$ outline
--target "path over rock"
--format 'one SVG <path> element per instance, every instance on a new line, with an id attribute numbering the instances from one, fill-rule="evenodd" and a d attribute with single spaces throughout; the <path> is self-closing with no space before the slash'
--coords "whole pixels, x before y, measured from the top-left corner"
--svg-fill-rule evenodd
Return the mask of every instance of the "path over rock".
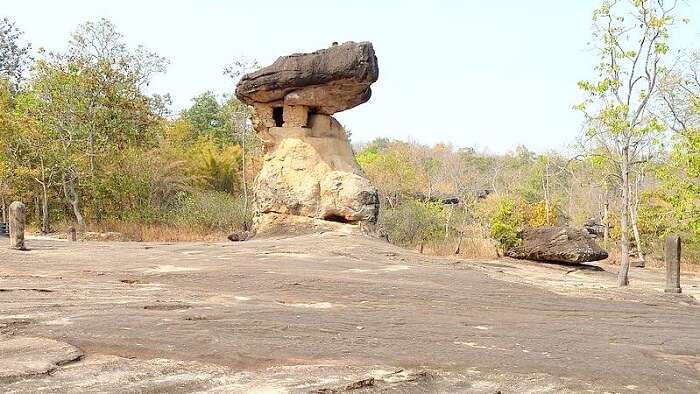
<path id="1" fill-rule="evenodd" d="M 0 249 L 0 334 L 10 338 L 27 337 L 47 338 L 70 344 L 85 354 L 85 358 L 56 369 L 50 375 L 15 381 L 7 386 L 10 392 L 33 392 L 44 386 L 53 391 L 81 392 L 87 390 L 112 392 L 127 390 L 182 392 L 209 390 L 221 392 L 248 392 L 255 389 L 302 392 L 367 384 L 366 391 L 423 392 L 579 392 L 587 390 L 618 392 L 700 392 L 700 312 L 693 299 L 631 289 L 600 291 L 594 296 L 557 294 L 533 285 L 497 280 L 498 263 L 470 263 L 427 257 L 366 237 L 327 233 L 293 238 L 256 240 L 239 243 L 144 243 L 27 241 L 31 251 L 23 253 Z"/>

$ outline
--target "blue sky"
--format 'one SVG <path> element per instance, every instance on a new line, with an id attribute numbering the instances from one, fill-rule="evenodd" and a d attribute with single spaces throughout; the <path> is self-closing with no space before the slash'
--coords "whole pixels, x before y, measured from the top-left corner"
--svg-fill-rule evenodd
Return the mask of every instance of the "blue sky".
<path id="1" fill-rule="evenodd" d="M 446 142 L 458 147 L 468 146 L 495 152 L 507 151 L 521 144 L 538 151 L 562 148 L 574 140 L 581 128 L 581 116 L 570 108 L 581 98 L 576 86 L 577 81 L 591 77 L 595 58 L 587 46 L 591 30 L 591 12 L 598 2 L 593 0 L 391 1 L 302 1 L 146 0 L 6 1 L 0 2 L 0 14 L 13 18 L 35 47 L 59 50 L 64 48 L 72 31 L 82 22 L 104 17 L 114 22 L 130 44 L 142 44 L 170 60 L 169 72 L 156 78 L 150 88 L 155 92 L 172 94 L 175 110 L 186 107 L 194 96 L 206 90 L 222 93 L 233 91 L 233 82 L 222 74 L 223 67 L 239 57 L 255 58 L 263 65 L 270 64 L 278 55 L 310 51 L 329 46 L 332 41 L 372 41 L 379 60 L 380 78 L 373 88 L 373 97 L 368 103 L 338 114 L 337 118 L 353 132 L 353 141 L 367 141 L 379 136 L 429 143 Z M 677 32 L 676 47 L 700 47 L 700 3 L 693 1 L 694 5 L 684 7 L 684 13 L 694 21 Z"/>

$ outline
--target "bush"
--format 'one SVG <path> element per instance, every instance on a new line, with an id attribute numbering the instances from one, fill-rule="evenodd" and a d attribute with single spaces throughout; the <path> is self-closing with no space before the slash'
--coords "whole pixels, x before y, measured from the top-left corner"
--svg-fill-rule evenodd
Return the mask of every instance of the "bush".
<path id="1" fill-rule="evenodd" d="M 528 203 L 520 200 L 516 205 L 517 210 L 522 217 L 527 225 L 531 227 L 538 227 L 553 226 L 557 224 L 559 210 L 556 203 L 550 203 L 549 213 L 545 201 L 540 201 L 532 203 Z"/>
<path id="2" fill-rule="evenodd" d="M 475 215 L 480 221 L 483 227 L 489 229 L 490 236 L 496 243 L 499 250 L 504 251 L 522 244 L 520 233 L 525 227 L 539 227 L 556 225 L 559 215 L 559 209 L 555 203 L 551 203 L 548 215 L 545 201 L 529 202 L 522 199 L 516 199 L 503 195 L 493 195 L 486 199 L 478 202 L 474 205 Z"/>
<path id="3" fill-rule="evenodd" d="M 236 230 L 243 230 L 249 228 L 250 220 L 250 213 L 244 212 L 244 200 L 240 197 L 236 197 L 224 192 L 210 191 L 193 193 L 186 197 L 172 219 L 173 224 L 187 227 L 192 226 L 203 229 L 233 231 Z"/>
<path id="4" fill-rule="evenodd" d="M 514 202 L 507 198 L 503 198 L 497 201 L 496 209 L 490 221 L 490 235 L 497 243 L 501 252 L 521 245 L 522 241 L 519 234 L 522 230 L 525 224 L 525 220 L 516 207 Z"/>
<path id="5" fill-rule="evenodd" d="M 394 208 L 385 210 L 380 217 L 380 224 L 389 237 L 392 242 L 400 245 L 409 246 L 421 245 L 440 236 L 444 230 L 444 226 L 446 221 L 446 216 L 441 203 L 424 202 L 414 199 L 408 199 L 403 201 Z"/>

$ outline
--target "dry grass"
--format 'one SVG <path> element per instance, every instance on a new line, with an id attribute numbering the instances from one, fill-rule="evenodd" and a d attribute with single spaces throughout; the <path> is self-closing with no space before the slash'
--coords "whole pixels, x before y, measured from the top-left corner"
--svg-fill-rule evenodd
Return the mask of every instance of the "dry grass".
<path id="1" fill-rule="evenodd" d="M 458 257 L 466 259 L 491 259 L 498 258 L 494 241 L 488 238 L 464 237 L 460 245 Z M 455 251 L 459 240 L 454 239 L 450 239 L 446 241 L 435 241 L 424 245 L 423 253 L 439 256 L 456 256 Z"/>
<path id="2" fill-rule="evenodd" d="M 160 241 L 165 242 L 192 241 L 225 241 L 228 233 L 220 231 L 215 231 L 194 227 L 186 227 L 161 224 L 149 224 L 125 222 L 108 222 L 95 225 L 90 225 L 87 230 L 96 233 L 117 233 L 120 235 L 119 239 L 129 241 L 156 242 Z"/>
<path id="3" fill-rule="evenodd" d="M 649 269 L 662 271 L 666 269 L 664 260 L 658 256 L 648 255 L 645 258 L 645 268 Z M 687 273 L 700 274 L 700 264 L 695 261 L 690 261 L 682 255 L 681 266 L 681 272 Z M 619 249 L 608 249 L 609 257 L 605 260 L 603 262 L 613 265 L 619 265 L 621 260 L 621 254 Z M 634 262 L 638 258 L 635 256 L 631 256 L 629 261 Z"/>

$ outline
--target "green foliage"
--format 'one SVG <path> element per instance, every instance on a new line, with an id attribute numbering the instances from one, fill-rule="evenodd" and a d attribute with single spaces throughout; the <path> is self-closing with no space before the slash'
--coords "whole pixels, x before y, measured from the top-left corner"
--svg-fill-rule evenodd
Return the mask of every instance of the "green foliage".
<path id="1" fill-rule="evenodd" d="M 658 195 L 647 193 L 643 195 L 638 212 L 638 226 L 641 237 L 644 250 L 649 250 L 662 243 L 664 239 L 674 228 L 672 211 L 670 205 L 666 202 Z"/>
<path id="2" fill-rule="evenodd" d="M 535 227 L 554 226 L 558 223 L 559 207 L 555 204 L 551 204 L 547 209 L 547 204 L 543 201 L 529 202 L 521 196 L 514 196 L 496 195 L 477 203 L 474 207 L 476 217 L 487 225 L 490 235 L 496 242 L 500 250 L 504 251 L 520 245 L 522 241 L 519 234 L 526 227 Z"/>
<path id="3" fill-rule="evenodd" d="M 514 201 L 507 198 L 502 198 L 497 200 L 495 210 L 491 218 L 489 227 L 491 236 L 497 243 L 501 251 L 504 251 L 521 245 L 522 241 L 519 234 L 525 226 L 525 220 L 516 208 Z"/>
<path id="4" fill-rule="evenodd" d="M 517 205 L 518 212 L 528 226 L 533 227 L 555 226 L 558 221 L 559 210 L 556 203 L 550 203 L 549 205 L 544 201 L 538 201 L 533 203 L 521 202 Z"/>
<path id="5" fill-rule="evenodd" d="M 397 207 L 385 210 L 380 217 L 380 224 L 388 234 L 391 241 L 401 245 L 414 246 L 438 238 L 443 231 L 446 215 L 441 203 L 436 203 L 424 202 L 413 199 L 405 199 Z"/>
<path id="6" fill-rule="evenodd" d="M 232 193 L 238 192 L 240 188 L 241 152 L 241 148 L 237 146 L 230 146 L 225 149 L 221 150 L 210 149 L 203 153 L 201 162 L 199 166 L 198 174 L 202 178 L 205 189 Z"/>
<path id="7" fill-rule="evenodd" d="M 250 217 L 244 212 L 244 205 L 241 197 L 235 197 L 227 193 L 216 191 L 203 191 L 194 193 L 186 197 L 182 204 L 172 217 L 172 223 L 186 227 L 196 227 L 202 229 L 230 231 L 237 230 L 242 230 L 246 228 L 246 223 L 250 221 Z"/>
<path id="8" fill-rule="evenodd" d="M 169 214 L 181 209 L 193 216 L 197 210 L 214 212 L 206 206 L 219 201 L 228 207 L 241 205 L 229 194 L 240 192 L 242 148 L 237 144 L 249 109 L 231 97 L 220 103 L 212 93 L 206 93 L 194 99 L 193 106 L 172 122 L 162 117 L 167 111 L 167 96 L 148 97 L 143 91 L 154 74 L 164 71 L 167 61 L 141 47 L 129 48 L 112 23 L 104 19 L 80 25 L 72 36 L 67 51 L 60 53 L 41 52 L 41 58 L 35 62 L 29 83 L 20 92 L 13 89 L 8 78 L 0 78 L 0 197 L 34 201 L 34 196 L 48 199 L 52 218 L 71 211 L 79 222 L 84 218 L 93 222 L 114 220 L 150 223 L 165 223 L 173 220 Z M 228 213 L 218 223 L 211 215 L 202 226 L 220 226 L 235 222 Z"/>
<path id="9" fill-rule="evenodd" d="M 410 148 L 409 144 L 396 142 L 390 145 L 384 145 L 382 139 L 378 143 L 374 143 L 362 152 L 358 153 L 357 161 L 379 189 L 381 195 L 386 198 L 388 203 L 393 206 L 404 196 L 410 195 L 416 189 L 419 182 L 419 169 L 417 165 L 408 165 L 411 157 Z"/>
<path id="10" fill-rule="evenodd" d="M 182 117 L 191 123 L 195 136 L 206 136 L 218 141 L 224 141 L 228 139 L 230 134 L 230 129 L 222 111 L 222 107 L 215 95 L 210 90 L 192 99 L 193 104 L 187 109 L 182 112 Z"/>

